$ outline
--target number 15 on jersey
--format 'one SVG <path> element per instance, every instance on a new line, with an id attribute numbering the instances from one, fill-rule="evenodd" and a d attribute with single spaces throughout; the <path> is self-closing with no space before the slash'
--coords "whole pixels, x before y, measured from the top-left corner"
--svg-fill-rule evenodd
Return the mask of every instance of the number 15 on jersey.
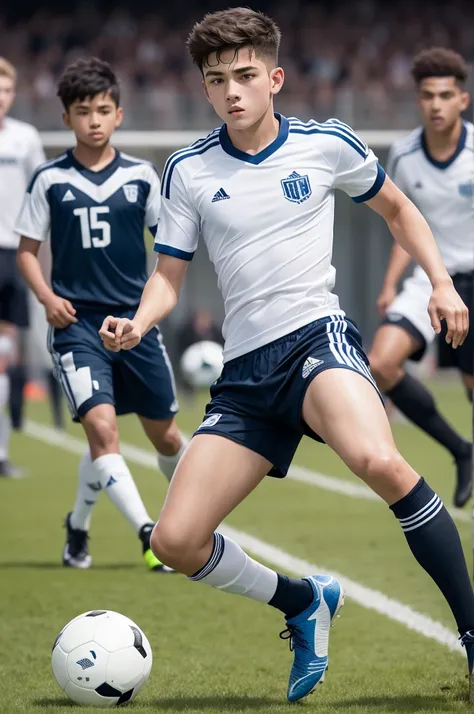
<path id="1" fill-rule="evenodd" d="M 100 220 L 99 217 L 102 214 L 108 214 L 110 211 L 109 207 L 104 206 L 78 208 L 73 211 L 74 215 L 79 217 L 81 230 L 82 244 L 84 249 L 95 248 L 104 248 L 111 243 L 111 228 L 108 220 Z M 101 235 L 95 236 L 91 235 L 91 231 L 98 231 Z"/>

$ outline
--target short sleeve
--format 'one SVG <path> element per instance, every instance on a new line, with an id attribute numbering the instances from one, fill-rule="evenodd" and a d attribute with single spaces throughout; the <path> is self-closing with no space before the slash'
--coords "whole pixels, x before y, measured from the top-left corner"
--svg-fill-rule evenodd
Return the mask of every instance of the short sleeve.
<path id="1" fill-rule="evenodd" d="M 387 173 L 394 183 L 408 196 L 408 184 L 404 176 L 404 173 L 402 169 L 400 158 L 401 158 L 399 149 L 397 152 L 396 145 L 392 145 L 389 150 L 387 161 Z"/>
<path id="2" fill-rule="evenodd" d="M 339 150 L 334 169 L 334 187 L 342 190 L 346 193 L 356 202 L 364 202 L 374 197 L 383 185 L 385 178 L 385 173 L 373 151 L 345 124 L 334 124 L 334 131 L 338 139 Z"/>
<path id="3" fill-rule="evenodd" d="M 146 208 L 145 223 L 154 237 L 156 237 L 159 212 L 160 211 L 161 199 L 160 191 L 161 187 L 159 176 L 154 166 L 150 166 L 149 180 L 150 188 L 146 204 Z"/>
<path id="4" fill-rule="evenodd" d="M 161 197 L 161 203 L 158 226 L 154 249 L 156 253 L 168 255 L 189 261 L 191 260 L 198 244 L 200 220 L 196 209 L 189 197 L 184 181 L 177 167 L 173 169 L 171 175 L 167 179 L 167 189 Z"/>
<path id="5" fill-rule="evenodd" d="M 32 133 L 27 157 L 25 162 L 26 176 L 27 181 L 29 181 L 38 167 L 46 161 L 46 160 L 40 136 L 36 129 L 32 128 Z"/>
<path id="6" fill-rule="evenodd" d="M 40 241 L 44 241 L 48 238 L 50 226 L 50 209 L 43 179 L 45 173 L 40 173 L 33 178 L 25 195 L 21 210 L 15 226 L 15 232 L 20 235 Z"/>

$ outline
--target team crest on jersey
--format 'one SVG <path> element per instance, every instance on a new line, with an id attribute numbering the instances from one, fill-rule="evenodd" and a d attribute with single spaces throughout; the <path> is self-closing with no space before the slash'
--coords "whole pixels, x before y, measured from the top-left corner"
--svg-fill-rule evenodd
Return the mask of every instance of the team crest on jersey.
<path id="1" fill-rule="evenodd" d="M 470 198 L 474 196 L 474 183 L 473 181 L 469 181 L 469 182 L 461 184 L 458 186 L 459 194 L 464 198 Z"/>
<path id="2" fill-rule="evenodd" d="M 300 204 L 310 198 L 312 191 L 308 176 L 299 174 L 294 170 L 287 178 L 281 180 L 281 184 L 285 198 L 290 201 L 295 203 Z"/>
<path id="3" fill-rule="evenodd" d="M 138 198 L 138 186 L 133 184 L 123 185 L 123 189 L 126 199 L 131 203 L 136 203 Z"/>

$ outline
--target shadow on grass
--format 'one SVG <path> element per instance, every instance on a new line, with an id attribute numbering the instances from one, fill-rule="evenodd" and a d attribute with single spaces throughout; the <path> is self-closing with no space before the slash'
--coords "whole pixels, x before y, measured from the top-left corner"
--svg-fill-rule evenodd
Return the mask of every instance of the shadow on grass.
<path id="1" fill-rule="evenodd" d="M 55 708 L 69 707 L 71 708 L 75 707 L 79 708 L 77 704 L 76 706 L 69 698 L 65 697 L 54 698 L 52 697 L 43 697 L 32 701 L 34 705 L 39 708 L 48 708 L 46 709 Z"/>
<path id="2" fill-rule="evenodd" d="M 34 569 L 41 570 L 68 570 L 59 562 L 22 561 L 18 561 L 14 562 L 0 562 L 0 572 L 2 569 L 9 570 Z M 135 563 L 114 563 L 93 565 L 91 570 L 96 571 L 106 570 L 107 571 L 139 569 L 143 570 L 144 566 L 140 563 L 133 562 Z"/>
<path id="3" fill-rule="evenodd" d="M 462 702 L 468 703 L 467 693 L 461 693 L 456 690 L 452 690 L 452 693 L 445 696 L 441 695 L 406 695 L 392 696 L 388 695 L 372 697 L 368 696 L 331 702 L 331 706 L 334 710 L 345 711 L 357 710 L 363 707 L 376 709 L 379 712 L 425 712 L 434 710 L 444 712 L 459 711 L 459 703 Z"/>
<path id="4" fill-rule="evenodd" d="M 181 697 L 158 699 L 154 700 L 152 706 L 158 711 L 171 711 L 175 712 L 188 711 L 195 711 L 218 710 L 222 712 L 233 711 L 247 711 L 258 710 L 267 711 L 272 706 L 285 704 L 281 698 L 238 696 L 227 696 L 224 694 L 221 696 L 207 696 Z"/>

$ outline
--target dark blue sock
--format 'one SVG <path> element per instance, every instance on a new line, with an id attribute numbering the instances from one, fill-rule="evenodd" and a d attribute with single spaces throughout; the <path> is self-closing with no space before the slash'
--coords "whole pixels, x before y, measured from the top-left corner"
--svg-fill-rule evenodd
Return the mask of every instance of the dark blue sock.
<path id="1" fill-rule="evenodd" d="M 278 580 L 276 592 L 268 604 L 283 612 L 288 620 L 301 613 L 310 605 L 314 597 L 313 589 L 307 580 L 290 578 L 285 575 L 278 574 Z"/>
<path id="2" fill-rule="evenodd" d="M 404 497 L 390 507 L 399 521 L 410 548 L 417 561 L 433 579 L 445 597 L 452 611 L 461 634 L 474 628 L 474 595 L 459 535 L 454 523 L 440 498 L 421 477 L 414 488 Z"/>

